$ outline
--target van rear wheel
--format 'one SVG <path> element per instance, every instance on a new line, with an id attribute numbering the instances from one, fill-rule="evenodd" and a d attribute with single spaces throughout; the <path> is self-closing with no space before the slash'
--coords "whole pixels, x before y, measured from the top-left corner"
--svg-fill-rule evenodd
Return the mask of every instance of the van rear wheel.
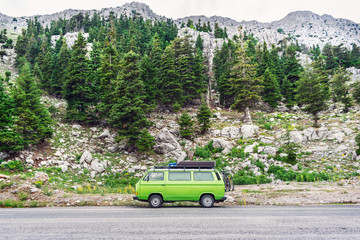
<path id="1" fill-rule="evenodd" d="M 204 207 L 209 208 L 213 206 L 214 204 L 214 200 L 213 196 L 206 194 L 208 195 L 203 195 L 200 200 L 200 204 Z"/>
<path id="2" fill-rule="evenodd" d="M 158 208 L 161 207 L 161 206 L 163 202 L 162 198 L 161 196 L 156 194 L 157 195 L 152 195 L 149 199 L 149 203 L 150 207 L 154 208 Z"/>

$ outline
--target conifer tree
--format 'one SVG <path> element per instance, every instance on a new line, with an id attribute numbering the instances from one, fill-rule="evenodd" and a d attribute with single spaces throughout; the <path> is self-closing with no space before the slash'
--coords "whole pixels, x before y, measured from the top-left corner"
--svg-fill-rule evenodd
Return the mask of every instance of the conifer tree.
<path id="1" fill-rule="evenodd" d="M 194 122 L 191 117 L 188 113 L 187 111 L 184 111 L 180 117 L 178 123 L 180 127 L 180 131 L 179 132 L 181 136 L 187 139 L 191 139 L 194 133 Z"/>
<path id="2" fill-rule="evenodd" d="M 275 75 L 270 72 L 269 68 L 267 68 L 263 76 L 263 100 L 268 103 L 271 107 L 275 108 L 278 106 L 278 102 L 281 100 L 280 89 L 279 85 L 276 79 Z"/>
<path id="3" fill-rule="evenodd" d="M 179 74 L 176 68 L 174 55 L 170 48 L 171 47 L 169 47 L 165 49 L 164 54 L 162 59 L 161 70 L 161 87 L 162 99 L 162 103 L 169 106 L 182 99 L 182 95 L 183 93 L 182 89 L 181 84 L 179 81 Z"/>
<path id="4" fill-rule="evenodd" d="M 348 113 L 349 108 L 353 105 L 352 100 L 350 94 L 350 87 L 347 83 L 351 81 L 351 79 L 348 72 L 341 67 L 340 67 L 335 74 L 331 80 L 332 92 L 334 102 L 338 102 L 339 101 L 343 103 L 344 105 L 343 111 Z"/>
<path id="5" fill-rule="evenodd" d="M 353 95 L 352 93 L 353 99 L 354 99 L 356 103 L 360 105 L 360 82 L 358 82 L 352 85 L 352 86 L 354 90 L 353 91 Z"/>
<path id="6" fill-rule="evenodd" d="M 146 118 L 145 114 L 149 113 L 151 109 L 145 102 L 144 86 L 142 81 L 140 79 L 140 71 L 138 65 L 138 55 L 131 51 L 126 54 L 120 64 L 120 70 L 116 80 L 112 82 L 115 88 L 112 94 L 113 98 L 113 104 L 111 110 L 110 109 L 109 121 L 112 126 L 118 129 L 119 139 L 126 138 L 128 139 L 128 143 L 131 148 L 135 146 L 138 140 L 141 139 L 142 130 L 150 126 L 150 122 Z"/>
<path id="7" fill-rule="evenodd" d="M 232 109 L 240 111 L 244 111 L 246 107 L 252 108 L 256 106 L 254 105 L 261 100 L 260 93 L 262 89 L 261 83 L 262 83 L 261 79 L 256 76 L 256 65 L 252 63 L 251 58 L 247 56 L 246 51 L 239 42 L 236 51 L 236 56 L 235 63 L 232 69 L 230 81 L 235 97 L 234 103 L 231 106 Z"/>
<path id="8" fill-rule="evenodd" d="M 15 110 L 14 101 L 10 94 L 5 92 L 5 91 L 2 79 L 0 79 L 0 151 L 20 151 L 23 147 L 23 141 L 21 137 L 18 133 L 14 131 L 14 125 L 15 119 L 14 112 Z"/>
<path id="9" fill-rule="evenodd" d="M 200 133 L 204 134 L 205 133 L 210 129 L 211 125 L 211 121 L 210 119 L 212 115 L 211 109 L 208 107 L 204 101 L 202 101 L 202 103 L 199 108 L 198 110 L 197 117 L 198 124 L 200 128 Z"/>
<path id="10" fill-rule="evenodd" d="M 198 34 L 195 45 L 196 48 L 201 50 L 202 52 L 203 50 L 203 41 L 200 34 Z"/>
<path id="11" fill-rule="evenodd" d="M 68 102 L 66 117 L 69 121 L 90 122 L 94 121 L 94 110 L 93 110 L 95 94 L 93 90 L 94 87 L 91 82 L 89 78 L 89 74 L 90 70 L 88 60 L 86 56 L 87 51 L 86 48 L 86 41 L 80 31 L 78 37 L 74 44 L 72 48 L 71 57 L 69 61 L 68 67 L 66 70 L 66 78 L 64 88 L 64 97 Z"/>
<path id="12" fill-rule="evenodd" d="M 299 85 L 297 89 L 297 93 L 296 97 L 299 104 L 303 104 L 305 106 L 304 109 L 306 112 L 313 115 L 314 122 L 314 126 L 318 128 L 318 118 L 319 120 L 318 114 L 323 111 L 329 108 L 327 102 L 330 98 L 330 93 L 328 89 L 324 87 L 324 85 L 322 82 L 323 76 L 317 72 L 312 68 L 307 68 L 301 75 L 301 77 L 299 81 Z"/>
<path id="13" fill-rule="evenodd" d="M 15 124 L 15 131 L 21 135 L 25 146 L 32 144 L 36 144 L 45 139 L 51 136 L 53 131 L 51 127 L 52 121 L 49 113 L 45 107 L 40 101 L 40 91 L 35 83 L 34 77 L 32 76 L 29 63 L 25 63 L 18 78 L 16 80 L 16 85 L 12 92 L 12 94 L 15 104 L 15 113 L 16 117 Z"/>
<path id="14" fill-rule="evenodd" d="M 117 78 L 117 75 L 119 71 L 119 55 L 116 48 L 111 41 L 106 43 L 101 56 L 101 60 L 100 67 L 98 71 L 100 79 L 100 98 L 101 98 L 98 109 L 103 119 L 107 115 L 111 108 L 113 101 L 112 94 L 114 90 L 114 85 L 113 85 Z"/>

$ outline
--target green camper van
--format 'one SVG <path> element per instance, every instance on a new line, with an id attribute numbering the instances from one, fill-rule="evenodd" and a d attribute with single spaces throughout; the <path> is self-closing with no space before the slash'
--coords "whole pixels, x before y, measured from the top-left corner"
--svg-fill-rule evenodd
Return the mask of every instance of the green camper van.
<path id="1" fill-rule="evenodd" d="M 198 162 L 184 161 L 174 165 L 170 165 L 167 167 L 156 167 L 153 169 L 148 171 L 145 175 L 136 185 L 136 196 L 133 197 L 134 200 L 144 201 L 148 201 L 150 206 L 156 208 L 161 206 L 163 202 L 189 201 L 198 202 L 204 207 L 208 208 L 213 206 L 215 202 L 220 202 L 226 200 L 225 191 L 229 191 L 233 190 L 233 185 L 231 180 L 231 176 L 227 173 L 219 171 L 215 169 L 215 162 L 208 161 Z"/>

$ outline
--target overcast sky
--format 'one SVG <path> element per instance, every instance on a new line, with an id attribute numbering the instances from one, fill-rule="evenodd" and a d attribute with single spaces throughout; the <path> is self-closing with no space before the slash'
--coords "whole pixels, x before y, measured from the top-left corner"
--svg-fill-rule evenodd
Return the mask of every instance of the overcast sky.
<path id="1" fill-rule="evenodd" d="M 157 14 L 172 18 L 178 18 L 193 15 L 202 15 L 211 16 L 215 15 L 232 18 L 238 21 L 247 20 L 257 20 L 263 22 L 278 20 L 284 17 L 287 13 L 298 10 L 309 10 L 318 14 L 329 14 L 337 18 L 345 18 L 360 23 L 360 0 L 137 0 L 147 4 Z M 20 16 L 30 16 L 40 14 L 49 14 L 61 11 L 69 8 L 76 9 L 97 9 L 120 6 L 127 2 L 133 2 L 124 0 L 0 0 L 0 12 L 9 16 L 19 17 Z"/>

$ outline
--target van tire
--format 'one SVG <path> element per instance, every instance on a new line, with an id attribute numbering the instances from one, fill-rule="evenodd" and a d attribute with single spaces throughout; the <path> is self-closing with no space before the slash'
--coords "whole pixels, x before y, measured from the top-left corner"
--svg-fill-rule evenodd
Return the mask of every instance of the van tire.
<path id="1" fill-rule="evenodd" d="M 215 200 L 214 202 L 214 197 L 212 195 L 206 194 L 207 195 L 203 195 L 200 200 L 201 207 L 202 206 L 206 208 L 211 208 L 214 204 Z"/>
<path id="2" fill-rule="evenodd" d="M 149 206 L 153 208 L 157 208 L 161 207 L 161 206 L 163 202 L 162 197 L 160 195 L 156 194 L 155 194 L 151 196 L 148 201 L 149 201 Z"/>

